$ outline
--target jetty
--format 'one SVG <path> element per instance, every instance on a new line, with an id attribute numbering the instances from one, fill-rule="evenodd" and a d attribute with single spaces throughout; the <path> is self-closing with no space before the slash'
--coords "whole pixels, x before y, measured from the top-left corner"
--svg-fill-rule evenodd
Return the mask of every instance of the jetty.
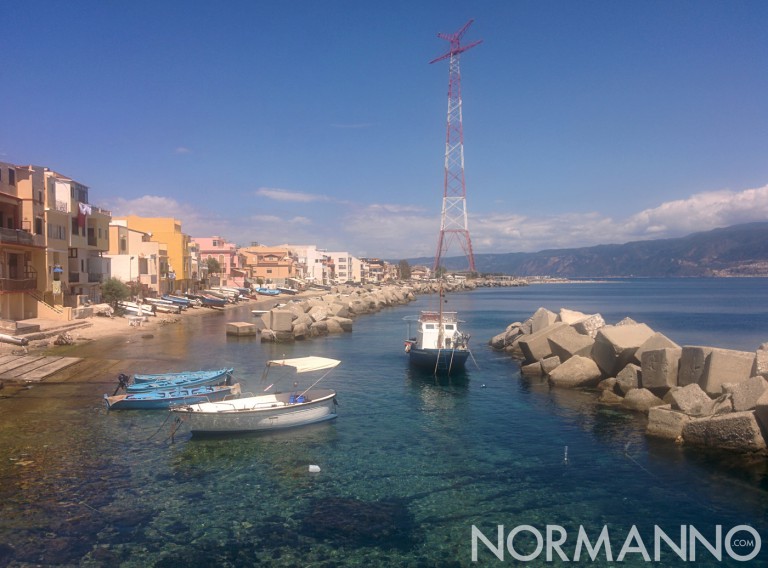
<path id="1" fill-rule="evenodd" d="M 522 376 L 545 378 L 552 387 L 592 389 L 598 394 L 600 403 L 624 407 L 629 410 L 644 413 L 647 417 L 646 435 L 691 445 L 768 456 L 768 342 L 752 352 L 704 346 L 681 346 L 645 324 L 626 318 L 613 325 L 608 325 L 600 314 L 587 314 L 562 308 L 557 313 L 541 307 L 525 322 L 514 322 L 488 342 L 492 348 L 504 351 L 520 362 Z"/>

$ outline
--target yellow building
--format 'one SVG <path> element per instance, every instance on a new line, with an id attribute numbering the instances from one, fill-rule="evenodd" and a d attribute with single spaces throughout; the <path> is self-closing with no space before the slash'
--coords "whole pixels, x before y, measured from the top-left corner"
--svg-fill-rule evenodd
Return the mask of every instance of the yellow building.
<path id="1" fill-rule="evenodd" d="M 193 287 L 190 245 L 190 237 L 182 232 L 181 221 L 167 217 L 150 217 L 128 216 L 126 217 L 115 217 L 114 222 L 124 222 L 128 228 L 148 234 L 152 242 L 163 243 L 167 246 L 168 266 L 160 266 L 160 288 L 162 294 L 177 291 L 185 292 Z"/>
<path id="2" fill-rule="evenodd" d="M 40 317 L 52 319 L 71 319 L 72 311 L 78 304 L 78 297 L 86 297 L 95 302 L 100 301 L 101 283 L 110 272 L 109 261 L 102 256 L 108 248 L 110 212 L 90 205 L 87 187 L 41 166 L 0 163 L 0 287 L 0 318 L 16 321 Z"/>

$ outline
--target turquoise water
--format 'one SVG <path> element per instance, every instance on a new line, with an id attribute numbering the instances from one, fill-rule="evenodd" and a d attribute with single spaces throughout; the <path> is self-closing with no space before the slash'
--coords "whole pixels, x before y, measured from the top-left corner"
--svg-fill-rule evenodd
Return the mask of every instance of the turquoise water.
<path id="1" fill-rule="evenodd" d="M 563 565 L 561 561 L 546 562 L 544 551 L 531 562 L 517 561 L 505 550 L 503 563 L 481 542 L 472 562 L 472 525 L 495 544 L 498 525 L 504 525 L 504 537 L 516 526 L 530 525 L 544 534 L 548 524 L 562 526 L 569 536 L 562 549 L 572 559 L 580 526 L 594 542 L 607 525 L 615 559 L 633 524 L 653 557 L 653 525 L 679 540 L 680 525 L 692 525 L 713 543 L 716 527 L 753 526 L 765 541 L 768 536 L 768 466 L 765 461 L 698 451 L 643 437 L 643 416 L 597 405 L 593 393 L 549 389 L 545 382 L 521 379 L 517 363 L 487 347 L 487 341 L 509 323 L 529 317 L 539 306 L 599 312 L 611 323 L 629 315 L 679 342 L 751 350 L 768 340 L 768 293 L 765 280 L 637 280 L 489 289 L 447 296 L 450 308 L 458 310 L 473 338 L 475 365 L 470 362 L 466 376 L 440 380 L 410 371 L 401 344 L 408 328 L 402 318 L 430 305 L 436 299 L 424 296 L 412 304 L 357 318 L 353 333 L 292 344 L 273 345 L 224 335 L 224 322 L 249 319 L 249 308 L 191 320 L 188 326 L 166 326 L 152 340 L 83 346 L 81 355 L 143 360 L 142 371 L 231 366 L 245 387 L 255 390 L 266 359 L 319 354 L 344 361 L 323 383 L 339 392 L 338 420 L 286 432 L 194 440 L 182 427 L 171 439 L 172 423 L 165 412 L 143 411 L 105 412 L 101 398 L 104 388 L 92 385 L 38 387 L 29 397 L 59 396 L 55 415 L 30 406 L 23 423 L 0 431 L 0 529 L 0 566 L 428 566 Z M 748 563 L 734 562 L 723 549 L 721 563 L 699 545 L 696 565 L 765 565 L 767 542 L 758 557 Z M 513 542 L 519 554 L 535 554 L 533 532 L 523 532 Z M 659 566 L 687 565 L 664 546 Z M 647 565 L 640 553 L 629 553 L 619 565 Z M 608 565 L 602 552 L 590 565 Z M 309 464 L 320 465 L 321 473 L 308 473 Z"/>

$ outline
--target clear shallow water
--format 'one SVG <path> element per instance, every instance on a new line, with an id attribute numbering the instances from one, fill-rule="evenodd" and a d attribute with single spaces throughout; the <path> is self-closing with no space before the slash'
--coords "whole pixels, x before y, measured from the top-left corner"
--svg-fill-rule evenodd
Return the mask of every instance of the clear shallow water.
<path id="1" fill-rule="evenodd" d="M 459 310 L 472 336 L 477 367 L 471 365 L 465 377 L 442 381 L 409 371 L 401 343 L 407 328 L 401 318 L 435 302 L 433 297 L 356 319 L 354 333 L 293 344 L 271 345 L 249 339 L 225 337 L 224 322 L 249 319 L 249 308 L 190 320 L 188 326 L 168 326 L 151 339 L 78 347 L 80 355 L 143 361 L 133 372 L 233 365 L 245 387 L 255 390 L 266 359 L 314 354 L 338 358 L 344 363 L 323 383 L 339 391 L 339 418 L 332 422 L 286 432 L 225 438 L 193 439 L 182 429 L 170 440 L 171 424 L 165 412 L 105 412 L 100 396 L 113 385 L 42 385 L 13 400 L 15 424 L 3 418 L 5 401 L 0 401 L 0 499 L 0 566 L 29 564 L 91 566 L 471 566 L 471 528 L 473 524 L 494 542 L 497 527 L 561 525 L 573 536 L 563 548 L 571 556 L 579 526 L 585 527 L 594 543 L 604 525 L 609 525 L 615 557 L 633 524 L 652 553 L 654 523 L 673 534 L 690 523 L 711 539 L 715 526 L 753 525 L 768 539 L 768 466 L 736 456 L 708 455 L 644 437 L 642 416 L 596 405 L 594 394 L 550 389 L 543 383 L 521 379 L 517 365 L 486 347 L 487 341 L 511 322 L 529 317 L 538 306 L 600 312 L 610 324 L 627 316 L 646 323 L 681 344 L 701 344 L 749 350 L 768 340 L 768 291 L 763 280 L 641 280 L 481 290 L 448 296 L 449 308 Z M 731 561 L 715 562 L 700 546 L 698 565 L 745 565 Z M 502 565 L 482 544 L 477 565 Z M 647 565 L 639 554 L 629 554 L 621 565 Z M 522 537 L 515 541 L 523 552 L 532 552 L 534 544 Z M 660 565 L 675 565 L 675 556 L 666 548 Z M 322 467 L 320 474 L 308 474 L 309 463 Z M 546 564 L 543 555 L 529 565 Z M 766 550 L 749 566 L 766 559 Z M 515 564 L 507 551 L 505 564 Z"/>

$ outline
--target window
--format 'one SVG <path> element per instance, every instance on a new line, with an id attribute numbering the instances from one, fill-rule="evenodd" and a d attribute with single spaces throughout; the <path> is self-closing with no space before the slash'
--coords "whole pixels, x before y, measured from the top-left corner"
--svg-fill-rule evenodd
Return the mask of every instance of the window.
<path id="1" fill-rule="evenodd" d="M 9 168 L 8 173 L 8 184 L 12 186 L 15 186 L 15 170 Z"/>
<path id="2" fill-rule="evenodd" d="M 44 225 L 43 218 L 39 217 L 35 217 L 35 234 L 40 235 L 42 235 L 44 231 Z"/>
<path id="3" fill-rule="evenodd" d="M 78 218 L 74 216 L 71 220 L 71 231 L 73 236 L 75 235 L 79 235 L 79 231 Z"/>
<path id="4" fill-rule="evenodd" d="M 77 258 L 78 256 L 78 252 L 77 248 L 70 248 L 68 252 L 69 259 L 70 258 Z"/>

